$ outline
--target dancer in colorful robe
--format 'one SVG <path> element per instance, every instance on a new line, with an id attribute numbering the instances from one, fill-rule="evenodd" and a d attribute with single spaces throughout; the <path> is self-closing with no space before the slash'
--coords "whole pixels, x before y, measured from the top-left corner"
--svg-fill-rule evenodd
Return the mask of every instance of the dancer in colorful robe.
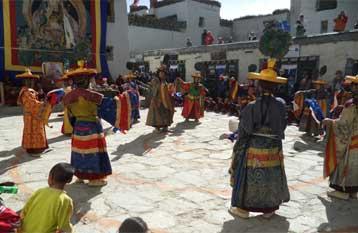
<path id="1" fill-rule="evenodd" d="M 30 154 L 35 155 L 41 153 L 48 148 L 48 146 L 45 129 L 45 125 L 43 117 L 44 112 L 45 108 L 45 103 L 38 100 L 38 93 L 33 89 L 34 85 L 34 81 L 39 79 L 40 77 L 37 75 L 32 74 L 30 70 L 28 70 L 24 73 L 16 76 L 18 78 L 24 80 L 24 85 L 21 90 L 17 99 L 17 103 L 23 107 L 24 119 L 24 126 L 22 140 L 22 147 Z"/>
<path id="2" fill-rule="evenodd" d="M 261 94 L 257 99 L 246 106 L 240 115 L 239 129 L 238 138 L 234 146 L 232 162 L 229 172 L 231 175 L 231 185 L 233 189 L 231 203 L 231 207 L 228 211 L 233 215 L 242 218 L 249 218 L 249 212 L 259 212 L 264 213 L 263 217 L 270 218 L 283 202 L 288 202 L 290 198 L 284 166 L 282 146 L 282 142 L 286 125 L 286 117 L 285 104 L 283 100 L 278 99 L 273 96 L 274 91 L 278 84 L 286 83 L 287 79 L 279 77 L 274 69 L 275 60 L 268 60 L 268 68 L 263 70 L 259 73 L 249 73 L 249 79 L 259 80 L 259 85 L 261 88 Z"/>
<path id="3" fill-rule="evenodd" d="M 345 80 L 342 85 L 342 87 L 339 91 L 335 92 L 332 105 L 331 104 L 330 118 L 332 119 L 338 119 L 343 109 L 346 102 L 352 98 L 351 85 L 351 81 L 347 80 Z"/>
<path id="4" fill-rule="evenodd" d="M 204 115 L 204 104 L 205 96 L 207 92 L 206 88 L 201 84 L 200 85 L 200 81 L 202 77 L 200 73 L 194 73 L 193 75 L 192 73 L 193 82 L 191 83 L 186 83 L 181 80 L 181 89 L 183 93 L 184 97 L 184 104 L 182 114 L 182 116 L 187 120 L 185 121 L 189 121 L 189 119 L 194 119 L 197 123 Z"/>
<path id="5" fill-rule="evenodd" d="M 102 103 L 103 95 L 97 92 L 88 89 L 90 81 L 96 74 L 96 70 L 84 68 L 84 62 L 80 61 L 78 63 L 79 67 L 75 70 L 66 73 L 63 78 L 66 80 L 72 79 L 76 87 L 63 98 L 64 105 L 68 110 L 69 118 L 75 118 L 71 149 L 71 164 L 75 169 L 75 175 L 78 179 L 77 183 L 85 180 L 89 180 L 88 186 L 102 186 L 107 184 L 106 177 L 112 174 L 112 170 L 107 150 L 106 142 L 102 126 L 99 118 L 98 117 L 98 106 Z"/>
<path id="6" fill-rule="evenodd" d="M 121 86 L 123 86 L 123 90 L 128 92 L 130 98 L 131 106 L 131 124 L 133 124 L 138 123 L 138 122 L 140 118 L 140 107 L 139 90 L 137 85 L 134 79 L 138 77 L 137 76 L 131 72 L 129 74 L 124 76 L 124 78 L 126 81 L 127 82 Z"/>
<path id="7" fill-rule="evenodd" d="M 309 136 L 317 136 L 323 132 L 320 123 L 315 117 L 313 113 L 310 108 L 310 106 L 306 104 L 306 99 L 312 99 L 316 100 L 323 114 L 323 117 L 326 117 L 328 108 L 327 106 L 328 100 L 328 93 L 324 86 L 328 83 L 323 80 L 316 80 L 312 82 L 315 89 L 303 91 L 299 91 L 295 94 L 294 101 L 294 112 L 297 119 L 300 119 L 299 126 L 299 130 L 305 132 Z"/>
<path id="8" fill-rule="evenodd" d="M 152 94 L 151 103 L 149 109 L 146 122 L 146 125 L 154 127 L 158 131 L 168 132 L 168 128 L 173 122 L 174 111 L 175 112 L 173 103 L 170 94 L 169 96 L 168 85 L 166 82 L 166 68 L 163 64 L 157 71 L 158 77 L 153 77 L 152 82 L 151 80 Z"/>
<path id="9" fill-rule="evenodd" d="M 346 200 L 350 198 L 356 199 L 358 190 L 358 76 L 347 76 L 345 79 L 351 83 L 353 99 L 349 100 L 346 104 L 339 118 L 340 119 L 324 119 L 323 124 L 327 127 L 328 135 L 324 164 L 324 177 L 328 177 L 329 175 L 330 187 L 335 190 L 328 192 L 328 195 L 332 197 Z"/>

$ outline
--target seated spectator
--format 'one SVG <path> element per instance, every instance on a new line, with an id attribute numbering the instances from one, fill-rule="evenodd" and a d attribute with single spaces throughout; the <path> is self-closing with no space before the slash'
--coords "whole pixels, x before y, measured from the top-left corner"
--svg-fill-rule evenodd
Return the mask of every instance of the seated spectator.
<path id="1" fill-rule="evenodd" d="M 346 15 L 344 11 L 341 11 L 341 12 L 336 19 L 334 19 L 335 24 L 334 29 L 335 32 L 341 32 L 345 31 L 345 28 L 348 21 L 348 17 Z"/>
<path id="2" fill-rule="evenodd" d="M 296 20 L 296 37 L 304 36 L 306 31 L 302 22 L 298 20 L 297 22 Z"/>
<path id="3" fill-rule="evenodd" d="M 187 38 L 186 45 L 186 47 L 192 47 L 192 42 L 190 38 Z"/>
<path id="4" fill-rule="evenodd" d="M 69 163 L 58 163 L 50 170 L 48 180 L 48 187 L 37 190 L 29 199 L 21 212 L 22 223 L 20 232 L 24 232 L 28 233 L 33 232 L 64 232 L 69 233 L 74 231 L 70 221 L 73 211 L 73 204 L 72 199 L 68 196 L 64 190 L 65 185 L 71 182 L 74 174 L 74 169 Z"/>
<path id="5" fill-rule="evenodd" d="M 257 40 L 257 37 L 255 33 L 254 32 L 250 32 L 248 35 L 248 40 L 251 41 Z"/>
<path id="6" fill-rule="evenodd" d="M 354 25 L 354 30 L 358 30 L 358 19 L 357 21 Z"/>
<path id="7" fill-rule="evenodd" d="M 211 31 L 208 31 L 205 38 L 205 45 L 211 45 L 213 44 L 215 39 Z"/>
<path id="8" fill-rule="evenodd" d="M 118 233 L 147 233 L 149 229 L 146 223 L 142 218 L 138 217 L 130 217 L 132 218 L 127 218 L 121 225 L 119 228 Z"/>

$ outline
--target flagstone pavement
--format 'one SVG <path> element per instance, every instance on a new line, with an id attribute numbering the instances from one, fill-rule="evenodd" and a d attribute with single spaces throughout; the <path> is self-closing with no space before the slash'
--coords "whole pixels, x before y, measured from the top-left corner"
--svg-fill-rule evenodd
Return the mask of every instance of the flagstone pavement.
<path id="1" fill-rule="evenodd" d="M 88 187 L 84 184 L 70 184 L 67 188 L 68 193 L 73 199 L 76 206 L 72 220 L 77 233 L 115 232 L 126 217 L 139 216 L 146 221 L 153 232 L 161 233 L 174 232 L 182 233 L 197 232 L 209 233 L 214 232 L 228 233 L 233 232 L 315 232 L 319 231 L 350 232 L 358 232 L 358 200 L 341 201 L 327 197 L 328 182 L 322 178 L 323 155 L 324 143 L 304 138 L 295 126 L 289 126 L 286 131 L 286 138 L 284 142 L 285 167 L 289 185 L 291 198 L 290 202 L 283 204 L 271 220 L 265 220 L 257 213 L 247 220 L 235 219 L 226 212 L 230 204 L 231 189 L 229 185 L 228 169 L 233 146 L 230 141 L 220 139 L 220 135 L 227 132 L 230 117 L 213 113 L 207 113 L 199 125 L 193 122 L 185 123 L 180 115 L 181 109 L 178 107 L 170 133 L 166 134 L 153 132 L 152 128 L 145 126 L 146 110 L 141 110 L 142 118 L 141 123 L 137 124 L 126 134 L 113 133 L 105 123 L 108 150 L 113 168 L 113 175 L 109 177 L 107 186 L 100 188 Z M 46 186 L 49 169 L 56 163 L 70 160 L 70 138 L 60 135 L 61 119 L 54 112 L 50 123 L 53 128 L 47 128 L 50 150 L 40 158 L 29 157 L 21 148 L 22 116 L 18 114 L 12 115 L 6 109 L 0 111 L 0 181 L 15 181 L 19 186 L 19 193 L 15 195 L 1 194 L 7 206 L 17 211 L 21 209 L 25 202 L 36 189 Z"/>

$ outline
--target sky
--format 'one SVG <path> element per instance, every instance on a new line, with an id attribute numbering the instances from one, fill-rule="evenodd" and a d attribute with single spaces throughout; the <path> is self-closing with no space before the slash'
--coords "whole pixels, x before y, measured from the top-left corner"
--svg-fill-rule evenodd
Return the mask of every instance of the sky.
<path id="1" fill-rule="evenodd" d="M 269 14 L 273 12 L 276 9 L 290 8 L 290 0 L 219 0 L 222 6 L 221 9 L 221 18 L 226 19 L 233 19 L 244 16 L 248 15 Z M 147 5 L 149 8 L 149 0 L 139 0 L 140 5 Z M 133 3 L 133 0 L 127 0 L 128 6 Z"/>

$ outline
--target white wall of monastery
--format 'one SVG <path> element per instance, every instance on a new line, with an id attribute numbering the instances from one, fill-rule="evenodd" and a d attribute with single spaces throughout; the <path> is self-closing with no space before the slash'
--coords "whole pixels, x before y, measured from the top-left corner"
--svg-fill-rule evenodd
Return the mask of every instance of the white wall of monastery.
<path id="1" fill-rule="evenodd" d="M 301 46 L 300 50 L 301 56 L 306 56 L 319 55 L 319 63 L 320 67 L 327 65 L 327 70 L 326 74 L 322 78 L 325 80 L 330 81 L 334 78 L 336 70 L 341 70 L 344 72 L 346 64 L 348 58 L 352 58 L 356 60 L 358 59 L 358 41 L 341 41 L 343 42 L 336 43 L 314 44 Z"/>
<path id="2" fill-rule="evenodd" d="M 126 72 L 126 63 L 129 59 L 129 52 L 128 29 L 128 22 L 126 1 L 114 1 L 115 19 L 115 23 L 107 22 L 107 40 L 106 42 L 107 46 L 113 46 L 113 61 L 108 61 L 109 70 L 113 78 L 117 78 L 119 74 Z"/>
<path id="3" fill-rule="evenodd" d="M 295 31 L 295 23 L 301 13 L 304 15 L 305 21 L 306 34 L 321 34 L 321 22 L 328 19 L 328 32 L 332 32 L 334 27 L 334 20 L 341 11 L 345 11 L 348 18 L 348 22 L 346 27 L 347 31 L 353 29 L 353 26 L 358 19 L 358 0 L 337 0 L 337 8 L 330 10 L 316 11 L 316 0 L 291 0 L 291 26 L 292 24 L 291 30 L 294 35 Z"/>
<path id="4" fill-rule="evenodd" d="M 290 21 L 289 14 L 290 13 L 284 13 L 280 14 L 274 15 L 261 16 L 245 19 L 235 19 L 233 22 L 233 36 L 235 41 L 247 41 L 248 39 L 248 35 L 251 31 L 255 33 L 258 39 L 259 38 L 260 38 L 262 34 L 264 28 L 264 24 L 263 24 L 265 21 L 274 20 L 274 19 L 280 22 L 285 21 Z"/>
<path id="5" fill-rule="evenodd" d="M 164 30 L 144 27 L 130 26 L 128 31 L 130 39 L 129 44 L 131 56 L 132 58 L 135 54 L 139 54 L 145 51 L 149 50 L 153 50 L 169 48 L 180 48 L 186 46 L 186 37 L 185 33 L 178 32 L 174 31 Z"/>
<path id="6" fill-rule="evenodd" d="M 335 72 L 339 70 L 345 71 L 346 64 L 348 57 L 358 61 L 358 40 L 353 40 L 349 41 L 345 41 L 321 43 L 302 44 L 300 47 L 300 57 L 313 56 L 319 56 L 319 67 L 326 65 L 327 67 L 327 73 L 321 78 L 330 82 L 333 80 Z M 256 64 L 258 68 L 260 59 L 265 58 L 260 52 L 258 48 L 252 49 L 227 49 L 227 60 L 239 60 L 239 80 L 242 82 L 247 82 L 248 66 L 252 64 Z M 211 61 L 210 49 L 206 48 L 203 52 L 188 53 L 182 54 L 179 53 L 179 60 L 184 60 L 186 65 L 186 79 L 191 80 L 191 75 L 195 70 L 194 65 L 198 62 Z M 154 71 L 159 65 L 163 58 L 162 56 L 145 56 L 144 59 L 150 63 L 150 69 Z M 217 50 L 219 45 L 214 49 Z"/>
<path id="7" fill-rule="evenodd" d="M 201 45 L 201 35 L 204 28 L 213 33 L 216 40 L 220 30 L 220 9 L 219 7 L 197 2 L 191 0 L 187 0 L 188 8 L 187 7 L 188 12 L 187 29 L 186 34 L 192 39 L 193 45 Z M 202 17 L 205 19 L 205 24 L 203 27 L 199 27 L 199 18 Z"/>

